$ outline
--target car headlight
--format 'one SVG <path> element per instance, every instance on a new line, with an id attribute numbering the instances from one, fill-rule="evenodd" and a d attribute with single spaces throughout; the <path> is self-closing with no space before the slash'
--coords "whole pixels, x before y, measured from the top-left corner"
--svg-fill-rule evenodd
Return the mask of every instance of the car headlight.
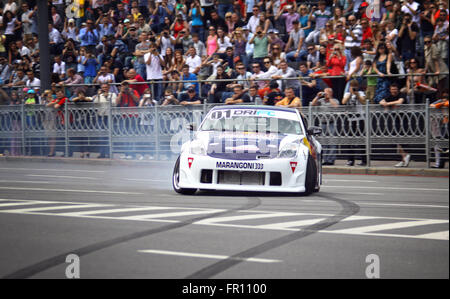
<path id="1" fill-rule="evenodd" d="M 189 152 L 191 153 L 189 154 L 202 155 L 206 155 L 206 150 L 203 145 L 201 141 L 197 140 L 195 140 L 191 142 Z"/>
<path id="2" fill-rule="evenodd" d="M 278 158 L 292 158 L 296 157 L 299 149 L 299 144 L 297 143 L 289 143 L 285 145 L 284 145 L 280 151 L 279 150 Z"/>

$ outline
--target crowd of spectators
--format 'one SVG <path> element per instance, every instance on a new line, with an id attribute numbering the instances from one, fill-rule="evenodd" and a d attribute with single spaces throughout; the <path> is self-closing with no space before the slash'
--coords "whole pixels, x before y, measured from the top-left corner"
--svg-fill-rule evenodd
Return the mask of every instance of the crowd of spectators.
<path id="1" fill-rule="evenodd" d="M 368 0 L 322 0 L 318 1 L 270 0 L 49 0 L 49 17 L 48 24 L 52 71 L 52 90 L 40 91 L 40 73 L 37 0 L 2 0 L 0 4 L 0 85 L 3 91 L 0 95 L 0 103 L 5 104 L 24 103 L 30 89 L 36 93 L 36 104 L 46 104 L 47 95 L 55 100 L 60 88 L 70 102 L 81 92 L 91 97 L 102 93 L 101 83 L 109 83 L 109 91 L 114 97 L 113 106 L 126 107 L 157 105 L 194 105 L 207 102 L 228 104 L 249 103 L 298 107 L 328 103 L 328 97 L 336 100 L 336 105 L 359 105 L 368 102 L 384 106 L 390 95 L 390 85 L 398 86 L 405 104 L 425 103 L 427 97 L 431 102 L 440 99 L 442 91 L 448 88 L 448 0 L 379 0 L 379 6 Z M 413 76 L 401 76 L 409 73 L 418 74 Z M 195 80 L 209 80 L 200 84 Z"/>

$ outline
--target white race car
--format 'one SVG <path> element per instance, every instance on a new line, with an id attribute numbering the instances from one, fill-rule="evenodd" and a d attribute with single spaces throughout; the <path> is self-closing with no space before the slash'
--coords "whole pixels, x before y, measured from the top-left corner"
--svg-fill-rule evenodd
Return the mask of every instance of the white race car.
<path id="1" fill-rule="evenodd" d="M 177 193 L 186 194 L 194 194 L 198 189 L 205 190 L 262 191 L 274 192 L 293 192 L 307 195 L 319 191 L 322 180 L 322 169 L 321 158 L 322 146 L 314 137 L 322 132 L 321 128 L 317 127 L 306 128 L 306 121 L 299 111 L 295 109 L 269 106 L 243 106 L 222 106 L 211 109 L 206 116 L 191 141 L 184 143 L 181 148 L 181 153 L 176 162 L 173 173 L 173 188 Z"/>

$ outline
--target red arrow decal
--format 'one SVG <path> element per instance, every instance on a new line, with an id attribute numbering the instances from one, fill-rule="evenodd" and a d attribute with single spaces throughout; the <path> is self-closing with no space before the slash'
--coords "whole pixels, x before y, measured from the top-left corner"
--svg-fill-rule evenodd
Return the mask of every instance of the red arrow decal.
<path id="1" fill-rule="evenodd" d="M 188 163 L 190 169 L 191 168 L 194 158 L 189 157 L 188 159 Z"/>
<path id="2" fill-rule="evenodd" d="M 290 164 L 293 174 L 297 166 L 297 162 L 290 162 Z"/>

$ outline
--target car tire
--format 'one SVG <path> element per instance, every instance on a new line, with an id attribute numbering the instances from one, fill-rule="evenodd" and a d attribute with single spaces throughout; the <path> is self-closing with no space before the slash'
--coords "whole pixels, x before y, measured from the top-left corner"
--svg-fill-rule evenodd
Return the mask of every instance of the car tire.
<path id="1" fill-rule="evenodd" d="M 309 195 L 315 191 L 317 182 L 317 170 L 315 162 L 311 155 L 308 158 L 306 174 L 305 183 L 305 191 L 300 195 L 305 195 L 305 196 Z"/>
<path id="2" fill-rule="evenodd" d="M 178 158 L 175 165 L 172 178 L 172 182 L 174 191 L 180 194 L 187 195 L 193 195 L 198 190 L 196 189 L 180 188 L 178 184 L 179 183 L 180 163 L 180 157 L 178 157 Z"/>
<path id="3" fill-rule="evenodd" d="M 318 162 L 317 168 L 318 168 L 316 172 L 318 174 L 317 176 L 316 185 L 313 192 L 318 192 L 320 191 L 320 187 L 322 182 L 322 163 L 321 159 L 322 157 L 321 154 L 317 160 Z"/>

